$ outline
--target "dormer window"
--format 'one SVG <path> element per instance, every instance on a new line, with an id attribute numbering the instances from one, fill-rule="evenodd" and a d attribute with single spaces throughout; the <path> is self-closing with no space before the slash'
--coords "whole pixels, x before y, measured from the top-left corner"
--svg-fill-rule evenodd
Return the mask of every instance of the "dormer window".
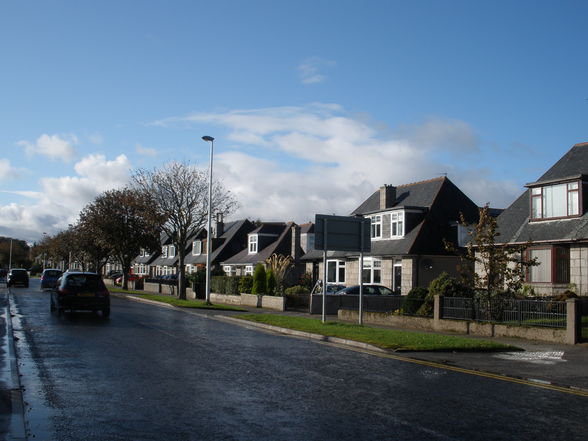
<path id="1" fill-rule="evenodd" d="M 382 236 L 382 217 L 381 215 L 371 216 L 371 237 L 372 239 L 377 238 L 381 238 Z"/>
<path id="2" fill-rule="evenodd" d="M 249 254 L 253 254 L 257 253 L 258 249 L 258 236 L 256 235 L 250 235 L 249 238 L 248 246 L 248 250 Z"/>
<path id="3" fill-rule="evenodd" d="M 167 257 L 175 257 L 175 246 L 173 245 L 169 245 L 168 249 L 168 253 Z"/>
<path id="4" fill-rule="evenodd" d="M 168 256 L 168 248 L 169 247 L 166 246 L 162 247 L 162 256 L 165 258 L 169 257 Z"/>
<path id="5" fill-rule="evenodd" d="M 531 188 L 531 219 L 546 219 L 576 216 L 580 214 L 580 209 L 579 184 L 577 180 L 573 182 L 563 183 L 552 185 Z"/>
<path id="6" fill-rule="evenodd" d="M 193 245 L 192 255 L 197 256 L 201 254 L 202 252 L 202 242 L 200 241 L 195 241 L 194 240 Z"/>
<path id="7" fill-rule="evenodd" d="M 391 237 L 400 237 L 404 236 L 404 212 L 392 212 L 391 215 Z"/>

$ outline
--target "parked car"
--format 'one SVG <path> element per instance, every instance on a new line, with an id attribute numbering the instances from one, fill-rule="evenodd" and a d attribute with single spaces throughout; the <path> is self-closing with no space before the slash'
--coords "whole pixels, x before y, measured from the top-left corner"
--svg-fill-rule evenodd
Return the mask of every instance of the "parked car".
<path id="1" fill-rule="evenodd" d="M 123 272 L 119 270 L 109 270 L 105 277 L 111 279 L 115 280 L 117 278 L 122 276 Z"/>
<path id="2" fill-rule="evenodd" d="M 62 276 L 63 272 L 58 269 L 44 269 L 41 278 L 41 289 L 51 288 L 55 287 L 58 279 Z"/>
<path id="3" fill-rule="evenodd" d="M 99 274 L 87 272 L 65 272 L 59 280 L 55 289 L 51 291 L 51 297 L 50 301 L 51 311 L 57 311 L 59 315 L 66 310 L 74 311 L 79 310 L 101 311 L 103 317 L 106 318 L 110 315 L 110 294 Z"/>
<path id="4" fill-rule="evenodd" d="M 28 273 L 26 269 L 18 269 L 12 268 L 8 274 L 7 281 L 7 286 L 10 287 L 19 284 L 28 289 L 29 283 L 29 277 Z"/>
<path id="5" fill-rule="evenodd" d="M 135 281 L 141 279 L 141 276 L 134 274 L 129 274 L 128 277 L 128 281 Z M 123 281 L 123 278 L 121 273 L 114 281 L 115 285 L 121 285 Z"/>
<path id="6" fill-rule="evenodd" d="M 326 294 L 334 294 L 339 291 L 345 288 L 345 285 L 339 284 L 331 284 L 327 283 L 326 290 Z M 312 291 L 312 294 L 322 294 L 322 287 L 320 282 L 318 282 L 314 287 Z"/>
<path id="7" fill-rule="evenodd" d="M 380 285 L 363 285 L 363 295 L 390 295 L 388 296 L 396 295 L 400 295 L 395 293 L 390 289 L 384 286 Z M 353 285 L 336 292 L 336 294 L 341 295 L 359 295 L 359 285 Z"/>

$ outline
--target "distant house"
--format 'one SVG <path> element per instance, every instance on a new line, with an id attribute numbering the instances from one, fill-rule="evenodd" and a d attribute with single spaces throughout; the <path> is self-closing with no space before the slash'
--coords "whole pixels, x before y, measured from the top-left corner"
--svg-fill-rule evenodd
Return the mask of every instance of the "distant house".
<path id="1" fill-rule="evenodd" d="M 292 273 L 296 275 L 299 268 L 299 259 L 304 253 L 301 243 L 301 227 L 292 222 L 262 222 L 254 229 L 247 234 L 247 248 L 221 262 L 222 268 L 227 275 L 252 275 L 255 267 L 257 263 L 263 263 L 273 254 L 277 254 L 287 256 L 292 256 L 296 268 Z M 304 229 L 305 239 L 308 240 L 309 231 L 313 229 L 307 224 Z"/>
<path id="2" fill-rule="evenodd" d="M 537 258 L 541 265 L 529 268 L 526 281 L 534 288 L 536 293 L 546 295 L 557 294 L 574 285 L 578 294 L 587 294 L 588 287 L 588 210 L 588 143 L 576 144 L 543 175 L 537 181 L 524 185 L 528 189 L 498 217 L 499 238 L 502 243 L 518 244 L 533 243 L 527 252 L 529 258 Z"/>
<path id="3" fill-rule="evenodd" d="M 256 228 L 252 222 L 246 219 L 225 223 L 218 219 L 212 232 L 211 243 L 212 250 L 211 259 L 212 268 L 218 266 L 220 262 L 244 250 L 247 246 L 248 233 Z M 206 231 L 202 230 L 192 240 L 185 258 L 186 272 L 189 274 L 200 269 L 204 269 L 206 265 L 207 253 L 206 247 L 207 243 Z"/>
<path id="4" fill-rule="evenodd" d="M 465 229 L 459 222 L 461 212 L 468 223 L 477 221 L 479 213 L 478 206 L 445 176 L 435 179 L 398 186 L 386 185 L 381 187 L 366 199 L 351 215 L 371 218 L 371 252 L 365 254 L 361 273 L 364 284 L 382 284 L 401 294 L 406 294 L 415 286 L 425 287 L 443 271 L 456 275 L 459 258 L 445 250 L 444 240 L 459 246 L 461 240 L 467 237 Z M 357 253 L 337 252 L 328 251 L 327 257 L 327 283 L 332 284 L 354 285 L 359 283 L 359 266 Z M 307 271 L 312 273 L 314 279 L 322 279 L 322 251 L 310 250 L 302 259 L 307 262 Z"/>
<path id="5" fill-rule="evenodd" d="M 162 233 L 161 240 L 162 245 L 161 247 L 161 251 L 157 257 L 150 262 L 150 275 L 154 277 L 167 275 L 176 274 L 177 268 L 178 257 L 175 245 L 172 243 L 172 239 L 164 233 Z"/>
<path id="6" fill-rule="evenodd" d="M 151 253 L 145 249 L 141 249 L 139 254 L 134 260 L 132 266 L 132 271 L 133 273 L 143 277 L 153 277 L 155 272 L 153 269 L 153 275 L 151 272 L 153 267 L 152 264 L 161 254 L 161 250 Z"/>

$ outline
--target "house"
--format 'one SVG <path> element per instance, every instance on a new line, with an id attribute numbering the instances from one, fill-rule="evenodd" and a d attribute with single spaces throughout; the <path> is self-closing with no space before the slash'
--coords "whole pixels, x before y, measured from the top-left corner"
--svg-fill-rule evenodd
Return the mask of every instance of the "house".
<path id="1" fill-rule="evenodd" d="M 256 228 L 252 222 L 246 219 L 225 223 L 219 217 L 212 232 L 211 241 L 212 254 L 211 255 L 211 267 L 214 268 L 222 261 L 238 253 L 247 247 L 248 233 Z M 186 267 L 186 273 L 189 274 L 196 271 L 200 268 L 204 269 L 206 265 L 207 252 L 206 248 L 207 242 L 206 230 L 203 230 L 193 238 L 184 260 Z"/>
<path id="2" fill-rule="evenodd" d="M 444 240 L 459 246 L 467 236 L 465 227 L 458 223 L 462 212 L 467 223 L 477 222 L 480 209 L 461 190 L 446 177 L 442 177 L 399 186 L 384 185 L 367 198 L 351 215 L 371 218 L 371 253 L 365 253 L 362 271 L 363 282 L 367 284 L 381 284 L 391 288 L 394 292 L 405 295 L 414 287 L 425 287 L 444 271 L 456 276 L 459 257 L 445 250 Z M 327 283 L 332 284 L 354 285 L 359 283 L 359 266 L 357 253 L 329 251 L 327 255 Z M 313 273 L 313 280 L 322 279 L 323 251 L 311 250 L 301 259 L 307 262 L 307 272 Z"/>
<path id="3" fill-rule="evenodd" d="M 136 274 L 142 277 L 154 277 L 156 267 L 151 264 L 161 255 L 161 250 L 151 253 L 145 249 L 141 249 L 139 255 L 133 260 L 132 269 L 132 273 Z"/>
<path id="4" fill-rule="evenodd" d="M 578 294 L 586 294 L 588 289 L 588 212 L 588 181 L 588 142 L 575 145 L 545 173 L 536 181 L 525 185 L 526 191 L 497 218 L 500 242 L 510 244 L 524 244 L 532 242 L 527 251 L 527 258 L 537 258 L 539 266 L 532 266 L 527 272 L 527 281 L 538 295 L 554 295 L 574 286 Z"/>
<path id="5" fill-rule="evenodd" d="M 271 255 L 275 254 L 287 256 L 293 256 L 295 268 L 291 273 L 293 277 L 296 277 L 300 271 L 304 269 L 304 265 L 301 266 L 299 259 L 304 253 L 301 243 L 301 227 L 292 222 L 262 222 L 254 229 L 247 234 L 247 247 L 241 251 L 221 262 L 222 268 L 227 275 L 253 275 L 253 271 L 257 263 L 264 263 Z M 313 229 L 307 225 L 305 227 L 305 239 L 308 240 L 309 232 Z"/>
<path id="6" fill-rule="evenodd" d="M 153 277 L 176 274 L 178 258 L 175 245 L 172 242 L 172 238 L 162 232 L 161 239 L 161 245 L 162 243 L 161 251 L 157 257 L 150 262 L 149 267 L 149 274 Z"/>

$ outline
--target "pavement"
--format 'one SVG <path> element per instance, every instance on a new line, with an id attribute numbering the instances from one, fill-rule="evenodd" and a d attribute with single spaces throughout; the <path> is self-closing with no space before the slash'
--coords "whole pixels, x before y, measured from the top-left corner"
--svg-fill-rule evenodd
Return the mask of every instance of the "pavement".
<path id="1" fill-rule="evenodd" d="M 216 310 L 196 310 L 176 307 L 163 303 L 150 301 L 133 295 L 113 294 L 113 296 L 154 304 L 160 307 L 175 308 L 185 312 L 213 319 L 230 321 L 241 326 L 254 327 L 266 332 L 277 332 L 299 338 L 306 338 L 351 349 L 434 367 L 489 376 L 497 376 L 550 388 L 573 392 L 588 397 L 588 343 L 569 345 L 518 339 L 494 338 L 458 335 L 467 338 L 475 338 L 494 341 L 518 347 L 522 351 L 506 352 L 408 352 L 396 353 L 367 344 L 297 331 L 261 324 L 241 321 L 235 318 L 240 312 Z M 26 440 L 24 410 L 12 329 L 9 290 L 0 286 L 0 338 L 2 342 L 0 349 L 0 436 L 9 441 Z M 281 314 L 319 318 L 302 311 L 291 311 L 279 312 L 258 308 L 243 307 L 247 312 Z M 328 321 L 337 321 L 336 317 L 327 316 Z M 399 329 L 383 326 L 377 326 L 382 328 Z"/>

